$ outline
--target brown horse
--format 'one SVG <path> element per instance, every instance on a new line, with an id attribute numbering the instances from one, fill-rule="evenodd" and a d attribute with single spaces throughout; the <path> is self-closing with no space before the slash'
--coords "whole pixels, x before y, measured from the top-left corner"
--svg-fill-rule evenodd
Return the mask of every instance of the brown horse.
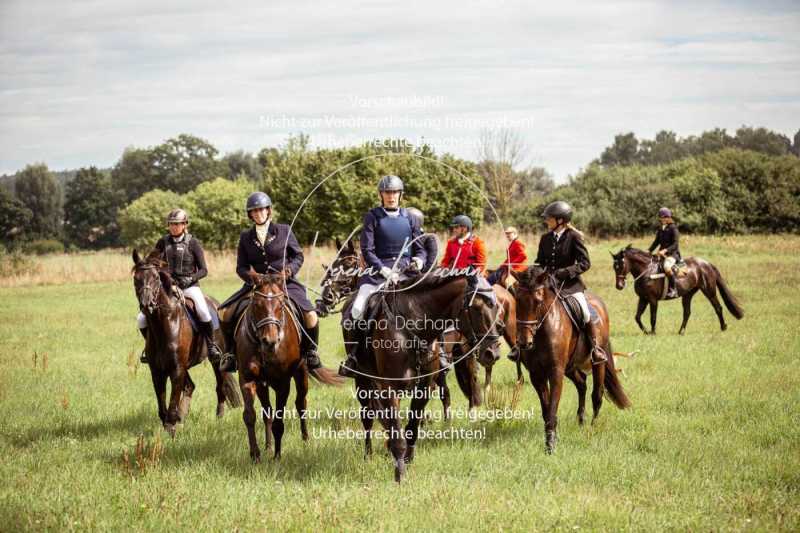
<path id="1" fill-rule="evenodd" d="M 265 424 L 266 450 L 271 448 L 271 435 L 275 442 L 274 459 L 280 458 L 286 408 L 292 378 L 297 389 L 295 405 L 300 419 L 302 440 L 308 440 L 306 415 L 309 372 L 300 353 L 300 335 L 304 334 L 298 317 L 291 307 L 285 289 L 285 277 L 284 273 L 263 275 L 251 272 L 252 291 L 249 304 L 241 316 L 235 330 L 235 343 L 239 372 L 239 381 L 245 403 L 243 419 L 247 429 L 251 459 L 258 464 L 261 456 L 255 432 L 256 413 L 254 403 L 257 395 L 262 406 L 262 417 Z M 335 372 L 323 367 L 310 374 L 325 385 L 340 385 L 344 382 Z M 271 409 L 268 386 L 276 392 L 276 410 Z"/>
<path id="2" fill-rule="evenodd" d="M 326 271 L 322 284 L 321 298 L 316 301 L 318 315 L 323 316 L 332 313 L 338 303 L 354 293 L 357 287 L 359 269 L 366 267 L 358 247 L 350 239 L 345 246 L 337 239 L 336 246 L 339 253 L 329 268 L 323 265 Z M 481 405 L 481 390 L 477 384 L 475 358 L 471 357 L 461 357 L 458 348 L 463 341 L 463 336 L 454 330 L 445 334 L 443 346 L 450 361 L 454 362 L 454 367 L 459 386 L 469 402 L 470 408 Z M 502 334 L 509 346 L 513 347 L 516 340 L 516 318 L 515 313 L 516 303 L 512 295 L 502 285 L 494 285 L 493 289 L 502 307 L 501 319 L 504 326 Z M 493 367 L 498 358 L 495 350 L 488 350 L 477 355 L 477 360 L 485 368 L 484 388 L 487 392 L 490 388 Z M 440 395 L 446 416 L 450 406 L 450 392 L 446 380 L 447 372 L 437 373 L 435 380 L 440 389 Z M 438 353 L 438 342 L 434 346 L 434 353 Z M 522 378 L 518 368 L 518 379 Z M 456 354 L 452 353 L 455 346 Z"/>
<path id="3" fill-rule="evenodd" d="M 655 334 L 658 303 L 665 291 L 665 286 L 668 282 L 663 273 L 659 274 L 659 260 L 648 252 L 628 246 L 612 256 L 614 269 L 616 276 L 616 287 L 619 291 L 625 288 L 627 274 L 632 274 L 634 278 L 634 289 L 639 298 L 635 319 L 641 330 L 646 334 Z M 685 259 L 686 267 L 685 274 L 676 277 L 675 284 L 678 295 L 682 298 L 683 310 L 683 320 L 678 334 L 684 334 L 691 311 L 691 300 L 699 289 L 710 302 L 718 317 L 722 332 L 727 329 L 720 303 L 716 295 L 718 289 L 727 308 L 736 319 L 741 319 L 744 314 L 738 302 L 729 289 L 718 269 L 712 264 L 700 258 L 689 257 Z M 647 331 L 641 321 L 641 317 L 648 305 L 650 306 L 651 331 Z"/>
<path id="4" fill-rule="evenodd" d="M 587 292 L 587 300 L 597 311 L 600 321 L 598 343 L 609 355 L 605 364 L 592 365 L 588 340 L 571 320 L 553 276 L 535 264 L 523 273 L 511 272 L 519 282 L 516 288 L 517 310 L 520 354 L 540 401 L 545 428 L 545 449 L 547 453 L 554 453 L 557 439 L 557 413 L 563 385 L 563 377 L 567 376 L 575 385 L 579 394 L 578 421 L 582 426 L 584 420 L 587 372 L 591 372 L 593 377 L 592 403 L 593 407 L 593 422 L 599 414 L 605 390 L 616 406 L 622 409 L 629 407 L 630 403 L 617 376 L 609 338 L 609 320 L 605 304 L 596 296 Z"/>
<path id="5" fill-rule="evenodd" d="M 203 337 L 193 332 L 187 313 L 187 302 L 168 272 L 166 263 L 160 260 L 155 253 L 143 260 L 135 249 L 132 255 L 134 266 L 132 270 L 135 292 L 141 309 L 147 320 L 148 327 L 147 331 L 146 350 L 158 407 L 158 414 L 165 429 L 174 437 L 176 423 L 184 421 L 188 414 L 195 385 L 188 370 L 207 358 L 207 348 Z M 223 416 L 226 401 L 233 407 L 240 407 L 241 401 L 234 376 L 228 373 L 223 376 L 216 364 L 211 364 L 216 379 L 217 417 Z M 168 378 L 172 384 L 168 409 L 166 403 L 166 383 Z M 215 313 L 218 304 L 212 298 L 206 297 L 209 306 Z"/>
<path id="6" fill-rule="evenodd" d="M 365 452 L 371 454 L 370 432 L 374 418 L 378 419 L 388 434 L 388 444 L 394 460 L 396 481 L 400 482 L 405 472 L 405 465 L 413 460 L 419 425 L 426 405 L 432 394 L 433 378 L 439 370 L 438 356 L 430 357 L 432 343 L 440 338 L 449 323 L 457 324 L 456 329 L 466 336 L 464 355 L 468 356 L 470 351 L 485 349 L 486 345 L 498 342 L 499 336 L 496 330 L 498 319 L 498 307 L 469 289 L 468 279 L 462 277 L 438 277 L 429 275 L 421 279 L 409 280 L 397 286 L 398 290 L 386 289 L 375 295 L 382 300 L 366 342 L 366 354 L 360 361 L 359 370 L 364 373 L 356 379 L 357 396 L 361 404 L 361 419 L 366 432 Z M 408 424 L 401 431 L 399 416 L 399 401 L 406 390 L 411 394 Z M 421 320 L 411 326 L 403 325 L 396 327 L 401 316 L 404 324 Z"/>

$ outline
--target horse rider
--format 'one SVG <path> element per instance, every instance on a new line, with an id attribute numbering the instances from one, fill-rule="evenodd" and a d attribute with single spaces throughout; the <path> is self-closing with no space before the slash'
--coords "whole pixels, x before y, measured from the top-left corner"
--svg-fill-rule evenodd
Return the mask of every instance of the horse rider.
<path id="1" fill-rule="evenodd" d="M 424 263 L 420 270 L 424 273 L 431 271 L 436 264 L 438 253 L 438 241 L 435 235 L 424 231 L 424 215 L 421 210 L 414 207 L 410 207 L 406 210 L 412 217 L 416 218 L 422 234 L 419 238 L 424 254 Z"/>
<path id="2" fill-rule="evenodd" d="M 410 214 L 407 209 L 400 207 L 404 186 L 403 181 L 396 175 L 386 175 L 379 180 L 378 189 L 381 205 L 371 209 L 364 215 L 360 241 L 361 252 L 368 268 L 361 272 L 357 284 L 358 290 L 351 304 L 344 309 L 342 315 L 342 325 L 347 355 L 346 360 L 340 365 L 339 374 L 345 377 L 356 377 L 358 370 L 358 351 L 368 328 L 363 317 L 370 295 L 379 290 L 387 282 L 396 282 L 402 279 L 402 273 L 408 269 L 420 271 L 426 262 L 420 237 L 422 233 L 419 220 Z"/>
<path id="3" fill-rule="evenodd" d="M 591 356 L 592 364 L 601 364 L 608 358 L 598 341 L 598 331 L 591 317 L 588 302 L 585 294 L 586 286 L 579 275 L 588 271 L 591 265 L 589 255 L 583 240 L 583 234 L 570 223 L 574 211 L 566 201 L 554 201 L 546 206 L 541 215 L 549 231 L 540 238 L 536 262 L 555 276 L 558 284 L 558 292 L 560 296 L 572 298 L 578 303 L 582 312 L 583 330 L 591 344 Z"/>
<path id="4" fill-rule="evenodd" d="M 468 268 L 477 273 L 483 275 L 486 267 L 486 248 L 483 240 L 472 232 L 473 226 L 471 219 L 465 215 L 461 214 L 454 217 L 450 225 L 451 237 L 447 243 L 444 256 L 441 262 L 440 267 L 462 271 Z"/>
<path id="5" fill-rule="evenodd" d="M 506 260 L 493 272 L 488 277 L 489 283 L 493 285 L 499 282 L 511 270 L 518 272 L 524 272 L 527 268 L 527 257 L 526 248 L 523 242 L 519 239 L 517 230 L 512 225 L 504 229 L 505 236 L 509 242 L 506 252 Z"/>
<path id="6" fill-rule="evenodd" d="M 676 225 L 673 220 L 671 210 L 666 207 L 661 207 L 658 212 L 660 227 L 657 231 L 653 242 L 648 249 L 651 253 L 657 248 L 656 256 L 663 258 L 663 266 L 664 272 L 668 279 L 669 286 L 666 298 L 669 299 L 678 297 L 675 285 L 676 263 L 681 262 L 681 257 L 679 249 L 679 233 Z"/>
<path id="7" fill-rule="evenodd" d="M 189 220 L 187 213 L 182 209 L 175 208 L 167 215 L 168 233 L 156 242 L 155 249 L 162 260 L 166 261 L 171 276 L 184 295 L 193 301 L 198 321 L 198 328 L 207 345 L 209 359 L 213 362 L 218 362 L 222 354 L 214 339 L 214 330 L 212 322 L 212 317 L 205 298 L 198 284 L 199 280 L 207 276 L 207 268 L 201 243 L 187 231 Z M 147 340 L 147 323 L 145 315 L 140 311 L 137 317 L 137 325 L 143 337 Z M 146 353 L 142 351 L 141 362 L 147 363 Z"/>
<path id="8" fill-rule="evenodd" d="M 285 289 L 289 298 L 302 313 L 303 331 L 299 331 L 301 338 L 301 353 L 309 370 L 314 371 L 322 366 L 316 350 L 319 337 L 319 327 L 318 318 L 313 304 L 308 300 L 305 287 L 295 278 L 304 263 L 303 252 L 289 225 L 273 222 L 272 217 L 272 201 L 266 193 L 258 191 L 249 195 L 246 202 L 246 211 L 249 219 L 253 222 L 253 226 L 241 233 L 238 245 L 236 273 L 244 281 L 244 285 L 221 306 L 236 305 L 234 313 L 225 313 L 222 329 L 225 336 L 227 351 L 220 365 L 220 370 L 228 372 L 236 371 L 236 359 L 233 348 L 236 324 L 239 316 L 245 307 L 240 299 L 248 298 L 252 287 L 249 275 L 252 269 L 259 274 L 284 273 L 286 278 Z"/>

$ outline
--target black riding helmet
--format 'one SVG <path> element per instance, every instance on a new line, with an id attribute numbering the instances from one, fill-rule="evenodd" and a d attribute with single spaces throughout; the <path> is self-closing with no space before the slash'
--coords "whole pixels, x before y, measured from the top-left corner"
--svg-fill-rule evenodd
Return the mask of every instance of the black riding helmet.
<path id="1" fill-rule="evenodd" d="M 468 216 L 464 215 L 456 215 L 452 220 L 450 224 L 451 228 L 458 226 L 462 226 L 466 227 L 468 231 L 472 231 L 473 224 L 471 220 Z"/>
<path id="2" fill-rule="evenodd" d="M 571 220 L 573 212 L 572 208 L 566 201 L 554 201 L 546 206 L 541 215 L 542 218 L 552 217 L 556 219 L 561 219 L 568 223 Z"/>
<path id="3" fill-rule="evenodd" d="M 381 178 L 378 185 L 378 192 L 393 191 L 399 191 L 402 193 L 404 189 L 404 185 L 402 180 L 398 176 L 394 175 L 386 175 Z"/>
<path id="4" fill-rule="evenodd" d="M 251 210 L 263 208 L 268 208 L 272 206 L 272 202 L 270 198 L 266 193 L 258 191 L 253 193 L 248 196 L 246 203 L 246 210 L 249 218 Z"/>

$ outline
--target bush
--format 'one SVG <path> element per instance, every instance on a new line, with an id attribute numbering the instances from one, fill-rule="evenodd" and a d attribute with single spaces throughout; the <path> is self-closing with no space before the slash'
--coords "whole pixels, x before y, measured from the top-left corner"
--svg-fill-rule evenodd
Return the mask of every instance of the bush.
<path id="1" fill-rule="evenodd" d="M 201 241 L 205 247 L 220 249 L 232 248 L 237 245 L 240 231 L 249 225 L 244 206 L 247 196 L 254 190 L 254 186 L 250 181 L 243 179 L 232 181 L 220 177 L 212 181 L 203 183 L 186 195 L 185 200 L 190 219 L 190 232 Z"/>
<path id="2" fill-rule="evenodd" d="M 171 210 L 177 207 L 185 207 L 185 200 L 179 195 L 171 191 L 165 191 L 156 189 L 145 194 L 135 200 L 120 212 L 119 219 L 122 240 L 127 245 L 142 250 L 146 253 L 153 247 L 160 237 L 166 233 L 166 217 Z"/>
<path id="3" fill-rule="evenodd" d="M 62 242 L 51 239 L 39 239 L 27 243 L 24 248 L 26 253 L 38 255 L 42 255 L 58 253 L 64 253 L 64 246 Z"/>

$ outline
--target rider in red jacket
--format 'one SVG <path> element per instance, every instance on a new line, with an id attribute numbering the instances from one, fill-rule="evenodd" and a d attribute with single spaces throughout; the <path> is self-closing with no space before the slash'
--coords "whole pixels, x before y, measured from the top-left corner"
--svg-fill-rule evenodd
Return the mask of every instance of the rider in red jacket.
<path id="1" fill-rule="evenodd" d="M 509 268 L 514 271 L 519 272 L 524 272 L 527 268 L 527 255 L 524 243 L 519 240 L 516 228 L 510 226 L 505 229 L 506 238 L 510 241 L 506 253 L 506 259 L 497 269 L 488 276 L 489 283 L 493 285 L 499 282 L 508 272 Z"/>
<path id="2" fill-rule="evenodd" d="M 445 254 L 441 262 L 441 267 L 463 270 L 471 266 L 483 275 L 486 267 L 486 250 L 485 245 L 481 239 L 472 233 L 472 221 L 467 215 L 457 215 L 450 224 L 452 237 L 447 243 Z"/>

